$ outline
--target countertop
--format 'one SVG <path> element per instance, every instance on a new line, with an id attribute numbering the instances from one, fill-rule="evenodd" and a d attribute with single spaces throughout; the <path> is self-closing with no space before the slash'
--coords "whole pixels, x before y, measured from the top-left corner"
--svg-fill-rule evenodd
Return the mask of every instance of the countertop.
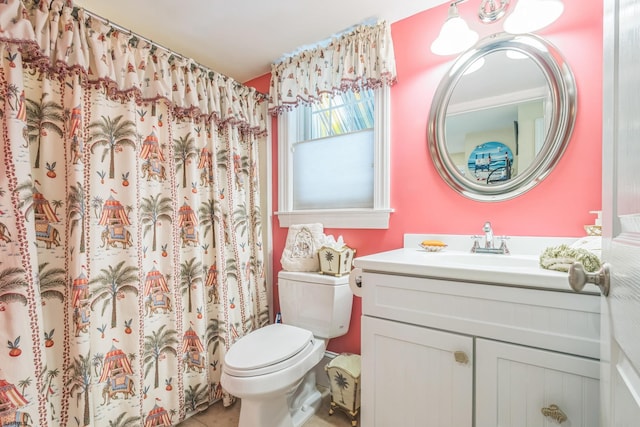
<path id="1" fill-rule="evenodd" d="M 539 265 L 539 254 L 547 247 L 564 243 L 569 244 L 575 242 L 578 238 L 562 237 L 511 237 L 508 242 L 511 253 L 506 255 L 482 254 L 470 254 L 472 242 L 470 236 L 454 235 L 437 235 L 407 234 L 404 240 L 405 247 L 384 252 L 358 257 L 354 261 L 355 267 L 367 272 L 372 272 L 434 278 L 497 285 L 533 288 L 566 292 L 573 292 L 568 282 L 568 273 L 543 269 Z M 441 240 L 449 245 L 440 252 L 428 252 L 419 246 L 419 241 L 428 240 Z M 588 284 L 582 293 L 599 294 L 598 288 L 594 285 Z"/>

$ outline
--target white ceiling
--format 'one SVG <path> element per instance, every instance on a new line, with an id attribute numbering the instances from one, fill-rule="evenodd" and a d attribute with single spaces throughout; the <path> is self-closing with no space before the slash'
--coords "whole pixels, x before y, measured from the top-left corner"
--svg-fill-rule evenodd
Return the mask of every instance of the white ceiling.
<path id="1" fill-rule="evenodd" d="M 303 46 L 322 41 L 343 30 L 372 18 L 395 22 L 435 6 L 449 1 L 443 0 L 224 0 L 75 0 L 74 4 L 85 9 L 156 43 L 194 60 L 205 67 L 243 82 L 270 72 L 271 63 Z"/>

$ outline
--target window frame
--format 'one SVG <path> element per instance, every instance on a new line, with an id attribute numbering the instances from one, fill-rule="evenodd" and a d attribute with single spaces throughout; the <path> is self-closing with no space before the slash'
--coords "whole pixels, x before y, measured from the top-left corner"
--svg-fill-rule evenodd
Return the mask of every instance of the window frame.
<path id="1" fill-rule="evenodd" d="M 389 216 L 393 211 L 390 206 L 390 129 L 391 125 L 390 86 L 384 85 L 375 89 L 374 126 L 374 183 L 373 208 L 298 210 L 293 209 L 293 154 L 292 150 L 296 134 L 297 116 L 295 111 L 286 112 L 279 116 L 278 121 L 278 211 L 274 213 L 278 216 L 280 227 L 288 227 L 295 224 L 316 223 L 322 223 L 325 228 L 374 229 L 389 229 Z"/>

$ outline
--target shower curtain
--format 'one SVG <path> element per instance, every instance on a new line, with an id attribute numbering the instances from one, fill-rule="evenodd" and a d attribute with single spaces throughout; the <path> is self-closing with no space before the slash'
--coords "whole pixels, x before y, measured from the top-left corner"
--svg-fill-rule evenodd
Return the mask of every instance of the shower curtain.
<path id="1" fill-rule="evenodd" d="M 266 140 L 266 96 L 87 15 L 68 1 L 35 1 L 1 0 L 0 5 L 0 120 L 2 131 L 0 165 L 0 425 L 33 426 L 166 426 L 175 424 L 218 400 L 233 401 L 220 386 L 220 370 L 225 351 L 237 338 L 269 322 L 259 200 L 257 145 Z"/>

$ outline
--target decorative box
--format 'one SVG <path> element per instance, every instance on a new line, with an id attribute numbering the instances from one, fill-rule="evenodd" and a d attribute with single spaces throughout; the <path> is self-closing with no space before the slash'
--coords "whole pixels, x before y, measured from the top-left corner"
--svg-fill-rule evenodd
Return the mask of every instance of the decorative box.
<path id="1" fill-rule="evenodd" d="M 357 426 L 357 418 L 361 403 L 360 392 L 361 355 L 343 353 L 336 357 L 324 367 L 329 379 L 331 395 L 331 400 L 329 412 L 331 416 L 336 408 L 341 410 L 351 417 L 351 423 L 353 427 Z"/>
<path id="2" fill-rule="evenodd" d="M 355 250 L 345 245 L 339 250 L 326 246 L 321 247 L 318 251 L 319 262 L 320 266 L 320 273 L 328 275 L 341 276 L 350 273 Z"/>

